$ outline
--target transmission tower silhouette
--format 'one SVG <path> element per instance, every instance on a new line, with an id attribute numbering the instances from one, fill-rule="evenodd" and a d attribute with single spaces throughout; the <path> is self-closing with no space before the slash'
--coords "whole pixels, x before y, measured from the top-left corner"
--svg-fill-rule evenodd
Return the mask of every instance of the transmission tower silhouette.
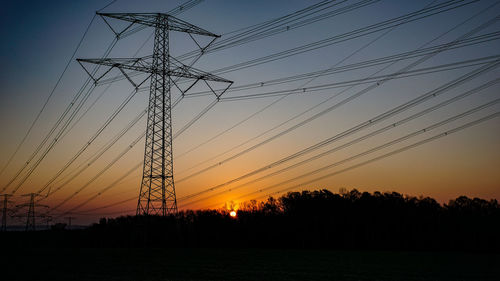
<path id="1" fill-rule="evenodd" d="M 35 202 L 35 198 L 41 194 L 35 193 L 29 193 L 27 194 L 21 195 L 26 197 L 29 196 L 30 198 L 29 202 L 24 204 L 19 205 L 15 206 L 19 208 L 26 207 L 28 207 L 26 218 L 26 226 L 25 230 L 28 231 L 35 231 L 36 229 L 36 217 L 44 218 L 47 216 L 43 215 L 38 215 L 37 217 L 35 210 L 35 206 L 40 207 L 49 208 L 49 206 L 38 204 Z"/>
<path id="2" fill-rule="evenodd" d="M 119 69 L 123 76 L 137 89 L 150 77 L 150 91 L 146 135 L 143 172 L 136 213 L 138 215 L 165 215 L 177 212 L 177 202 L 174 182 L 172 136 L 172 101 L 171 88 L 175 87 L 180 93 L 181 98 L 197 83 L 202 80 L 218 99 L 230 87 L 233 82 L 184 64 L 170 55 L 169 40 L 170 31 L 187 33 L 200 49 L 199 55 L 220 36 L 164 13 L 97 13 L 106 23 L 118 39 L 126 31 L 136 24 L 143 25 L 154 28 L 154 40 L 153 55 L 136 58 L 76 59 L 96 84 L 113 68 Z M 102 75 L 98 76 L 93 72 L 86 69 L 83 63 L 90 63 L 110 67 Z M 131 23 L 118 33 L 106 19 L 112 18 Z M 146 79 L 139 83 L 134 82 L 126 70 L 142 72 L 150 74 Z M 192 35 L 208 36 L 214 38 L 203 48 Z M 220 91 L 214 91 L 207 81 L 227 83 L 227 87 Z M 181 78 L 190 82 L 188 88 L 182 89 L 176 81 Z"/>
<path id="3" fill-rule="evenodd" d="M 2 196 L 4 197 L 3 201 L 2 212 L 2 223 L 0 231 L 6 231 L 7 229 L 7 211 L 9 211 L 8 204 L 12 202 L 8 199 L 10 196 L 14 196 L 11 194 L 0 194 L 0 196 Z"/>
<path id="4" fill-rule="evenodd" d="M 75 217 L 69 216 L 64 218 L 68 220 L 68 229 L 71 229 L 72 224 L 72 220 L 77 218 Z"/>

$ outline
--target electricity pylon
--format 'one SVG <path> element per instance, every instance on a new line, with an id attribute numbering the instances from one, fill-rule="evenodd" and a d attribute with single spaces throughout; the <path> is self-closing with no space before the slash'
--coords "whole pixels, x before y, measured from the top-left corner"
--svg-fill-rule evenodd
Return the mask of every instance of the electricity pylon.
<path id="1" fill-rule="evenodd" d="M 154 43 L 153 54 L 145 57 L 135 58 L 77 59 L 96 84 L 113 68 L 117 68 L 137 90 L 146 80 L 136 84 L 125 71 L 135 71 L 149 73 L 151 77 L 143 172 L 136 213 L 138 215 L 165 215 L 177 212 L 177 203 L 174 183 L 172 137 L 172 118 L 171 114 L 172 104 L 171 88 L 174 87 L 179 90 L 181 97 L 199 81 L 203 81 L 215 95 L 217 99 L 228 89 L 233 82 L 184 64 L 170 56 L 169 45 L 169 31 L 175 31 L 187 33 L 200 49 L 200 55 L 219 36 L 203 29 L 164 13 L 98 13 L 114 33 L 117 39 L 134 24 L 144 25 L 154 28 Z M 130 22 L 128 26 L 120 32 L 116 32 L 105 18 L 112 18 Z M 110 67 L 103 74 L 97 77 L 94 71 L 89 72 L 81 62 Z M 213 39 L 205 47 L 201 47 L 191 34 L 212 37 Z M 228 87 L 217 93 L 206 81 L 228 83 Z M 183 91 L 179 86 L 173 78 L 190 80 L 189 86 Z"/>
<path id="2" fill-rule="evenodd" d="M 65 219 L 68 219 L 68 229 L 70 229 L 72 225 L 72 220 L 75 219 L 76 219 L 76 217 L 68 216 L 70 217 L 65 217 Z"/>
<path id="3" fill-rule="evenodd" d="M 11 194 L 0 194 L 0 196 L 2 196 L 4 197 L 3 201 L 2 212 L 2 223 L 0 232 L 1 231 L 6 231 L 7 229 L 7 212 L 9 209 L 7 204 L 13 202 L 7 199 L 11 196 L 14 196 Z"/>
<path id="4" fill-rule="evenodd" d="M 52 216 L 47 215 L 43 217 L 45 219 L 46 225 L 46 229 L 49 230 L 50 228 L 50 223 L 52 220 Z"/>
<path id="5" fill-rule="evenodd" d="M 35 218 L 38 217 L 46 217 L 44 216 L 36 216 L 35 207 L 35 206 L 49 208 L 48 206 L 39 204 L 36 204 L 35 199 L 36 197 L 40 195 L 41 194 L 35 193 L 28 193 L 30 194 L 25 194 L 21 196 L 29 196 L 31 200 L 27 203 L 19 205 L 16 206 L 20 208 L 23 207 L 28 207 L 28 211 L 26 217 L 27 218 L 26 222 L 26 226 L 25 230 L 28 231 L 35 231 L 36 229 L 36 222 Z"/>

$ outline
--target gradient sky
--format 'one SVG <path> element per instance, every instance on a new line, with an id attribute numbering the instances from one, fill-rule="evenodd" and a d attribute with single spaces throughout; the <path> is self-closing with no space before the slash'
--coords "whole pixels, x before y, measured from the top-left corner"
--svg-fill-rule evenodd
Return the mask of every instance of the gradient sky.
<path id="1" fill-rule="evenodd" d="M 480 66 L 459 69 L 393 80 L 299 128 L 244 155 L 197 176 L 179 181 L 192 173 L 223 160 L 305 119 L 368 86 L 357 86 L 321 105 L 291 122 L 232 151 L 194 168 L 198 164 L 269 129 L 338 93 L 343 89 L 332 89 L 289 96 L 247 121 L 196 150 L 188 151 L 272 103 L 277 97 L 219 103 L 200 120 L 174 140 L 175 175 L 178 198 L 218 185 L 273 162 L 344 131 L 459 77 Z M 1 57 L 2 63 L 0 101 L 0 168 L 4 167 L 54 86 L 96 10 L 106 5 L 108 1 L 7 1 L 2 2 L 0 12 Z M 461 195 L 500 200 L 500 118 L 494 119 L 418 147 L 346 172 L 301 186 L 292 190 L 328 188 L 336 193 L 341 188 L 369 191 L 394 191 L 415 196 L 432 196 L 442 203 Z M 251 196 L 247 194 L 341 160 L 438 122 L 500 97 L 498 84 L 405 124 L 297 168 L 232 191 L 227 189 L 307 158 L 388 125 L 500 76 L 500 68 L 489 72 L 376 125 L 283 165 L 197 198 L 208 196 L 226 190 L 223 194 L 186 206 L 190 208 L 219 207 L 232 200 L 237 204 L 253 198 L 263 198 L 268 194 L 359 163 L 499 111 L 498 104 L 380 151 L 343 164 L 323 172 Z M 203 56 L 195 67 L 209 71 L 267 55 L 343 33 L 420 9 L 434 1 L 415 1 L 383 0 L 351 12 L 243 45 Z M 36 192 L 79 150 L 133 89 L 127 81 L 120 81 L 111 86 L 81 120 L 56 145 L 16 194 Z M 229 1 L 207 0 L 177 17 L 223 36 L 232 31 L 284 15 L 303 8 L 319 1 Z M 397 27 L 379 40 L 339 65 L 344 65 L 413 50 L 494 3 L 484 0 L 457 9 Z M 370 35 L 261 65 L 220 75 L 235 82 L 235 86 L 329 68 L 384 32 Z M 68 105 L 87 77 L 82 68 L 73 60 L 43 114 L 14 160 L 0 176 L 0 188 L 6 184 L 22 166 Z M 138 169 L 120 183 L 77 211 L 97 214 L 79 217 L 80 223 L 88 223 L 103 214 L 133 213 L 137 202 L 133 200 L 105 209 L 94 209 L 138 196 L 142 170 Z M 43 202 L 50 206 L 56 205 L 86 183 L 112 160 L 145 129 L 145 119 L 143 119 L 83 173 Z M 54 213 L 67 210 L 93 196 L 143 159 L 144 144 L 143 139 L 103 175 Z M 147 91 L 137 94 L 113 122 L 63 175 L 72 171 L 129 123 L 147 104 Z M 498 40 L 444 52 L 419 65 L 415 69 L 499 54 L 500 46 Z M 114 35 L 100 18 L 96 17 L 76 56 L 80 58 L 100 58 Z M 165 12 L 179 5 L 183 1 L 136 1 L 118 0 L 103 11 L 110 12 Z M 174 132 L 181 128 L 209 103 L 214 97 L 202 97 L 183 100 L 174 111 Z M 500 8 L 499 4 L 450 32 L 430 45 L 449 42 L 498 15 Z M 131 57 L 153 31 L 146 29 L 118 42 L 109 57 Z M 306 87 L 367 77 L 379 70 L 379 66 L 317 78 Z M 197 47 L 183 34 L 174 34 L 170 40 L 174 57 Z M 307 80 L 227 94 L 233 96 L 301 87 Z M 96 88 L 80 113 L 84 112 L 105 89 L 105 85 Z M 400 61 L 382 73 L 392 73 L 416 60 Z M 475 35 L 500 31 L 499 21 Z M 139 51 L 139 56 L 152 54 L 151 40 Z M 178 200 L 181 207 L 191 201 Z M 340 7 L 357 1 L 345 1 Z M 205 90 L 199 86 L 192 91 Z"/>

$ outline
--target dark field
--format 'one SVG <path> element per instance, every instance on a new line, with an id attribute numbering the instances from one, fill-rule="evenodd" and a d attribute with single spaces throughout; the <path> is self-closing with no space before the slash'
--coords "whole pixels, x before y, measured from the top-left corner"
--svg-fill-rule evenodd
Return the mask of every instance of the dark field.
<path id="1" fill-rule="evenodd" d="M 437 253 L 425 252 L 331 251 L 305 250 L 249 249 L 98 249 L 27 249 L 2 251 L 2 280 L 499 280 L 500 272 L 500 255 L 492 254 L 441 252 Z"/>
<path id="2" fill-rule="evenodd" d="M 354 191 L 341 195 L 322 190 L 312 192 L 290 193 L 276 200 L 271 198 L 266 202 L 238 211 L 236 218 L 231 218 L 226 211 L 206 210 L 180 212 L 169 216 L 132 216 L 103 219 L 86 229 L 70 230 L 55 227 L 51 230 L 19 232 L 9 231 L 0 233 L 2 243 L 1 280 L 220 280 L 411 280 L 500 280 L 500 206 L 498 202 L 460 197 L 443 206 L 430 198 L 406 197 L 397 193 L 361 193 Z"/>

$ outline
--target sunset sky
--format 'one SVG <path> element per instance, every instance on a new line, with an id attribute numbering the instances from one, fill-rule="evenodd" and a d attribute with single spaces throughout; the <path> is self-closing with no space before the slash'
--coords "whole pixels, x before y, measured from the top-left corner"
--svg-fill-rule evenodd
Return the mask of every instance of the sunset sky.
<path id="1" fill-rule="evenodd" d="M 297 28 L 291 23 L 270 36 L 206 54 L 193 66 L 234 81 L 232 88 L 253 83 L 264 83 L 250 89 L 225 93 L 222 100 L 195 123 L 177 137 L 176 133 L 216 98 L 212 95 L 185 98 L 173 109 L 175 186 L 180 209 L 216 208 L 232 201 L 237 205 L 246 200 L 278 196 L 284 192 L 326 188 L 336 193 L 342 188 L 364 191 L 393 191 L 414 196 L 430 196 L 442 203 L 461 195 L 500 200 L 500 115 L 499 89 L 500 60 L 500 20 L 491 20 L 500 15 L 500 3 L 493 1 L 440 1 L 354 0 L 330 2 L 295 23 L 336 10 L 352 9 Z M 0 191 L 11 194 L 26 173 L 26 169 L 7 186 L 52 128 L 76 95 L 88 77 L 75 58 L 100 58 L 113 39 L 113 33 L 101 18 L 93 15 L 111 1 L 7 1 L 1 3 L 1 57 L 2 63 L 0 101 Z M 76 223 L 89 223 L 104 215 L 134 214 L 141 180 L 144 138 L 140 139 L 127 153 L 101 175 L 92 179 L 144 132 L 147 118 L 142 118 L 109 149 L 89 165 L 89 160 L 147 107 L 148 89 L 138 92 L 110 124 L 67 169 L 61 170 L 92 137 L 134 89 L 126 79 L 111 84 L 99 85 L 89 96 L 54 146 L 27 179 L 15 192 L 14 201 L 19 204 L 27 199 L 18 195 L 40 191 L 59 171 L 63 171 L 49 187 L 54 193 L 40 202 L 52 208 L 67 200 L 52 213 L 56 216 L 70 210 L 78 218 Z M 293 13 L 321 1 L 238 1 L 206 0 L 176 16 L 221 36 L 220 41 L 243 32 L 244 28 Z M 444 5 L 437 14 L 358 36 L 351 36 L 334 44 L 234 71 L 222 72 L 218 70 L 370 26 L 440 4 Z M 428 59 L 413 65 L 423 56 L 326 75 L 269 86 L 265 81 L 317 71 L 321 71 L 445 44 L 455 40 L 476 38 L 482 34 L 486 39 L 465 44 L 458 48 L 443 48 Z M 151 27 L 117 41 L 108 57 L 146 56 L 152 53 Z M 180 5 L 183 1 L 146 1 L 116 0 L 102 12 L 166 12 Z M 489 66 L 490 68 L 461 83 L 380 121 L 375 121 L 378 116 L 464 76 Z M 90 22 L 90 27 L 68 68 L 32 130 L 12 161 L 8 162 L 47 99 Z M 174 57 L 196 49 L 196 45 L 187 35 L 172 32 L 170 47 Z M 284 163 L 272 164 L 347 131 L 370 120 L 374 123 Z M 446 132 L 446 136 L 364 165 L 357 165 Z M 391 74 L 402 70 L 415 71 L 387 81 L 379 78 L 361 84 L 357 79 Z M 421 132 L 413 136 L 365 155 L 354 156 L 415 132 Z M 313 87 L 354 80 L 351 84 L 313 91 Z M 396 126 L 390 126 L 434 106 L 436 109 Z M 256 94 L 288 90 L 294 93 L 254 98 Z M 330 111 L 291 130 L 287 130 L 330 107 Z M 461 98 L 452 99 L 490 82 L 489 86 Z M 259 179 L 301 161 L 305 164 Z M 451 130 L 484 119 L 476 125 L 448 134 Z M 321 157 L 305 160 L 337 147 L 340 149 Z M 208 90 L 206 86 L 199 84 L 190 93 Z M 385 131 L 368 138 L 362 137 L 385 127 Z M 338 162 L 332 167 L 313 174 L 308 173 Z M 117 20 L 109 21 L 118 28 L 125 26 Z M 42 151 L 54 140 L 55 134 L 50 136 Z M 33 165 L 40 156 L 40 151 L 27 166 Z M 111 78 L 120 74 L 115 70 L 106 77 Z M 89 166 L 75 178 L 75 174 L 84 166 Z M 249 99 L 230 99 L 251 94 Z M 138 81 L 147 77 L 140 75 L 133 78 Z M 427 129 L 440 121 L 444 124 Z M 347 102 L 343 100 L 360 94 Z"/>

